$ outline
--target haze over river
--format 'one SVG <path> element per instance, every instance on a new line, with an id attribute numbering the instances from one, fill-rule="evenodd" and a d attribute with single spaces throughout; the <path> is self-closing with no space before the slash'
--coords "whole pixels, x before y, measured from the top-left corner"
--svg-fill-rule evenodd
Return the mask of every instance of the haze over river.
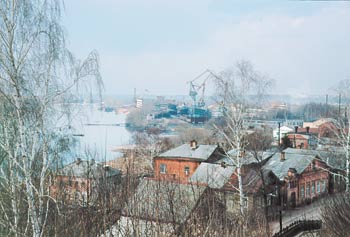
<path id="1" fill-rule="evenodd" d="M 84 154 L 87 149 L 98 154 L 98 155 L 93 158 L 97 161 L 101 161 L 110 160 L 121 156 L 121 153 L 112 150 L 117 146 L 129 144 L 131 143 L 131 134 L 126 129 L 124 125 L 126 117 L 126 114 L 117 114 L 114 112 L 106 112 L 103 110 L 99 110 L 99 104 L 77 104 L 77 113 L 74 118 L 72 123 L 74 130 L 75 137 L 78 141 L 76 148 L 76 153 Z"/>

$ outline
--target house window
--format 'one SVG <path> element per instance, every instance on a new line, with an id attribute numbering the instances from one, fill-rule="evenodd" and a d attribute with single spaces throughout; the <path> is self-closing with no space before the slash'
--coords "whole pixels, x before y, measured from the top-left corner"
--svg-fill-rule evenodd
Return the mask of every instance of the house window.
<path id="1" fill-rule="evenodd" d="M 166 174 L 166 170 L 167 172 L 166 168 L 166 164 L 160 164 L 160 173 L 162 174 Z"/>
<path id="2" fill-rule="evenodd" d="M 184 169 L 185 175 L 188 176 L 189 176 L 190 172 L 190 168 L 186 166 Z"/>
<path id="3" fill-rule="evenodd" d="M 320 181 L 317 181 L 317 193 L 320 193 L 321 191 L 321 186 L 320 188 L 321 184 L 320 186 Z"/>
<path id="4" fill-rule="evenodd" d="M 311 193 L 314 194 L 315 194 L 315 183 L 313 180 L 311 188 Z"/>
<path id="5" fill-rule="evenodd" d="M 88 193 L 84 192 L 82 194 L 82 205 L 85 206 L 87 205 L 87 194 Z"/>
<path id="6" fill-rule="evenodd" d="M 310 183 L 307 183 L 306 190 L 306 195 L 309 196 L 310 196 Z"/>
<path id="7" fill-rule="evenodd" d="M 312 161 L 312 166 L 311 164 L 312 170 L 314 170 L 316 169 L 316 162 L 314 161 Z"/>
<path id="8" fill-rule="evenodd" d="M 300 191 L 300 195 L 303 200 L 305 197 L 305 193 L 304 186 L 305 185 L 301 186 Z"/>
<path id="9" fill-rule="evenodd" d="M 248 208 L 248 197 L 244 197 L 243 206 L 244 208 Z"/>
<path id="10" fill-rule="evenodd" d="M 78 192 L 75 192 L 74 199 L 77 204 L 79 200 L 79 196 L 80 196 Z"/>
<path id="11" fill-rule="evenodd" d="M 268 199 L 268 206 L 272 206 L 272 196 L 269 196 Z"/>
<path id="12" fill-rule="evenodd" d="M 322 182 L 322 192 L 325 192 L 326 190 L 326 182 L 324 179 Z"/>

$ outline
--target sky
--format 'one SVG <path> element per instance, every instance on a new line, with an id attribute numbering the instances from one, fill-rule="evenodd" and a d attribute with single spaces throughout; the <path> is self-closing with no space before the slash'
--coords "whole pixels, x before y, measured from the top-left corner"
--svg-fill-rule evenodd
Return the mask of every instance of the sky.
<path id="1" fill-rule="evenodd" d="M 350 79 L 350 1 L 318 1 L 220 0 L 70 0 L 65 2 L 65 7 L 63 23 L 67 32 L 68 46 L 77 57 L 84 58 L 93 50 L 97 50 L 100 56 L 100 65 L 106 94 L 132 94 L 135 87 L 139 96 L 154 95 L 188 95 L 190 81 L 207 69 L 218 72 L 234 66 L 237 61 L 246 60 L 251 61 L 257 71 L 272 78 L 276 83 L 270 93 L 296 95 L 322 95 L 327 93 L 341 80 Z M 209 81 L 207 93 L 212 93 Z"/>

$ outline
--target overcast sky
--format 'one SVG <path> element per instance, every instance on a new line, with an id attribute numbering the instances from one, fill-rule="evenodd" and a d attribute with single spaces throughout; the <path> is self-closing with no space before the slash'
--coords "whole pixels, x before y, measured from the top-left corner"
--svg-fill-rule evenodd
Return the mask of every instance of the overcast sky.
<path id="1" fill-rule="evenodd" d="M 350 2 L 302 1 L 282 1 L 184 0 L 70 0 L 65 2 L 65 11 L 64 24 L 67 30 L 70 49 L 79 57 L 86 57 L 90 50 L 96 49 L 100 55 L 102 75 L 107 93 L 120 94 L 132 94 L 135 87 L 139 94 L 188 94 L 188 86 L 186 82 L 192 79 L 208 68 L 217 72 L 233 65 L 240 59 L 250 60 L 257 70 L 267 74 L 275 80 L 274 94 L 324 94 L 340 80 L 350 78 Z"/>

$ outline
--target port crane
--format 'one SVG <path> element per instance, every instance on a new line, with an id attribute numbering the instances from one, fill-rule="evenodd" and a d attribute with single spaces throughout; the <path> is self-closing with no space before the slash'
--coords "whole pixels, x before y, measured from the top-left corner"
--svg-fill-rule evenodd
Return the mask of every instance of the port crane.
<path id="1" fill-rule="evenodd" d="M 191 116 L 191 120 L 192 120 L 196 123 L 195 115 L 197 110 L 203 110 L 203 107 L 205 107 L 205 103 L 204 98 L 205 94 L 206 82 L 213 77 L 218 78 L 211 70 L 207 69 L 193 79 L 187 82 L 190 86 L 189 94 L 193 101 L 193 106 Z M 204 77 L 205 75 L 205 78 L 202 83 L 196 83 L 200 78 Z M 200 96 L 198 100 L 197 101 L 197 97 L 199 94 L 200 92 Z"/>
<path id="2" fill-rule="evenodd" d="M 204 107 L 205 105 L 204 98 L 206 82 L 213 77 L 218 78 L 218 76 L 210 70 L 208 69 L 207 69 L 193 79 L 187 82 L 187 84 L 190 84 L 190 89 L 189 94 L 193 101 L 193 104 L 197 107 Z M 202 83 L 198 84 L 194 83 L 203 76 L 206 75 L 206 78 L 204 79 Z M 197 97 L 200 92 L 201 92 L 198 102 L 197 101 Z"/>

